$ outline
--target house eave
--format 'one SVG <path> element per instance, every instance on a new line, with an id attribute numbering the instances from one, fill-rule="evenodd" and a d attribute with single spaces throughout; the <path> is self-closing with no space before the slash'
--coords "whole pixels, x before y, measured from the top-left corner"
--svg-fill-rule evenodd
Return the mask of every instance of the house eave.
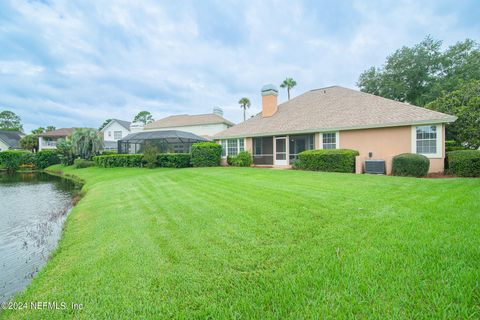
<path id="1" fill-rule="evenodd" d="M 238 135 L 217 135 L 213 137 L 214 140 L 225 139 L 229 139 L 249 137 L 275 136 L 279 135 L 296 134 L 302 134 L 318 132 L 338 131 L 357 130 L 366 129 L 385 128 L 390 127 L 409 126 L 418 125 L 433 124 L 450 123 L 456 121 L 457 117 L 451 116 L 450 118 L 436 119 L 416 121 L 404 122 L 391 123 L 385 124 L 377 124 L 358 126 L 330 127 L 332 128 L 314 128 L 302 130 L 279 131 L 273 132 L 258 133 L 253 133 Z"/>

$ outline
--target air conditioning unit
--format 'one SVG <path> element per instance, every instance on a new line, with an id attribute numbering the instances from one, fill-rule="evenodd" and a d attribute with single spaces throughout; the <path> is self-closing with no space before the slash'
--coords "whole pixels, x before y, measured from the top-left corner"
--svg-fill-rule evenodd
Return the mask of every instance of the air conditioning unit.
<path id="1" fill-rule="evenodd" d="M 386 170 L 385 169 L 385 160 L 365 160 L 365 173 L 374 174 L 385 174 Z"/>

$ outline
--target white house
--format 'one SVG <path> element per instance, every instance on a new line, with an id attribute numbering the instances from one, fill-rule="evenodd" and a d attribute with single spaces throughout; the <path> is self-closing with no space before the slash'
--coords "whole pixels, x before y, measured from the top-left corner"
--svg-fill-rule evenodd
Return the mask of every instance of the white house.
<path id="1" fill-rule="evenodd" d="M 112 119 L 101 131 L 103 134 L 104 145 L 104 149 L 117 150 L 118 141 L 130 134 L 130 127 L 131 123 L 127 121 L 115 119 Z"/>
<path id="2" fill-rule="evenodd" d="M 223 117 L 223 111 L 219 108 L 214 108 L 213 113 L 206 114 L 192 115 L 185 114 L 181 115 L 174 115 L 153 122 L 144 126 L 143 131 L 157 131 L 176 130 L 188 132 L 210 139 L 216 134 L 233 126 L 234 124 Z"/>

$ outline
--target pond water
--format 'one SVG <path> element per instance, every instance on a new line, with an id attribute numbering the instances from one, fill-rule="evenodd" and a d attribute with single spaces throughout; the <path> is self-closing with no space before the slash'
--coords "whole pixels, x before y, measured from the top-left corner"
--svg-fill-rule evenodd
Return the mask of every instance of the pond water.
<path id="1" fill-rule="evenodd" d="M 30 283 L 32 279 L 47 261 L 49 255 L 56 246 L 61 236 L 63 223 L 73 203 L 73 197 L 76 186 L 71 181 L 44 173 L 27 173 L 5 174 L 0 173 L 0 303 L 8 300 L 14 293 L 23 289 Z"/>

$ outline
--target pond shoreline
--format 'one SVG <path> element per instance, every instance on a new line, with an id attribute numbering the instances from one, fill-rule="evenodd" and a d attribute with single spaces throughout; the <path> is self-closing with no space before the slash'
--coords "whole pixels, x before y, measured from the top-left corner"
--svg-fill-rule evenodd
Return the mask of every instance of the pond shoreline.
<path id="1" fill-rule="evenodd" d="M 50 191 L 37 191 L 44 196 L 53 195 L 57 192 L 62 192 L 61 200 L 55 200 L 53 205 L 46 210 L 31 210 L 20 206 L 20 215 L 16 213 L 19 207 L 13 207 L 11 211 L 4 211 L 7 224 L 9 218 L 11 227 L 2 228 L 2 244 L 0 248 L 3 252 L 4 259 L 3 266 L 5 279 L 1 279 L 4 284 L 2 296 L 0 300 L 5 302 L 14 301 L 18 295 L 25 291 L 38 276 L 56 253 L 64 236 L 66 222 L 72 210 L 84 195 L 83 188 L 85 181 L 59 171 L 46 170 L 24 170 L 18 171 L 12 174 L 28 178 L 19 178 L 18 182 L 6 180 L 5 190 L 13 190 L 14 194 L 3 194 L 8 198 L 22 202 L 31 202 L 24 197 L 15 194 L 16 188 L 35 188 L 35 190 L 45 190 L 44 183 Z M 53 198 L 41 198 L 40 203 L 34 204 L 35 208 L 49 206 Z M 62 180 L 46 180 L 38 175 L 57 177 L 69 183 L 68 189 L 56 189 L 66 185 Z M 22 248 L 18 248 L 19 242 L 23 242 Z M 20 217 L 16 220 L 11 215 Z M 11 173 L 0 172 L 2 175 Z M 70 200 L 66 201 L 67 193 Z M 25 225 L 25 219 L 30 223 Z M 17 183 L 21 184 L 17 187 Z"/>

